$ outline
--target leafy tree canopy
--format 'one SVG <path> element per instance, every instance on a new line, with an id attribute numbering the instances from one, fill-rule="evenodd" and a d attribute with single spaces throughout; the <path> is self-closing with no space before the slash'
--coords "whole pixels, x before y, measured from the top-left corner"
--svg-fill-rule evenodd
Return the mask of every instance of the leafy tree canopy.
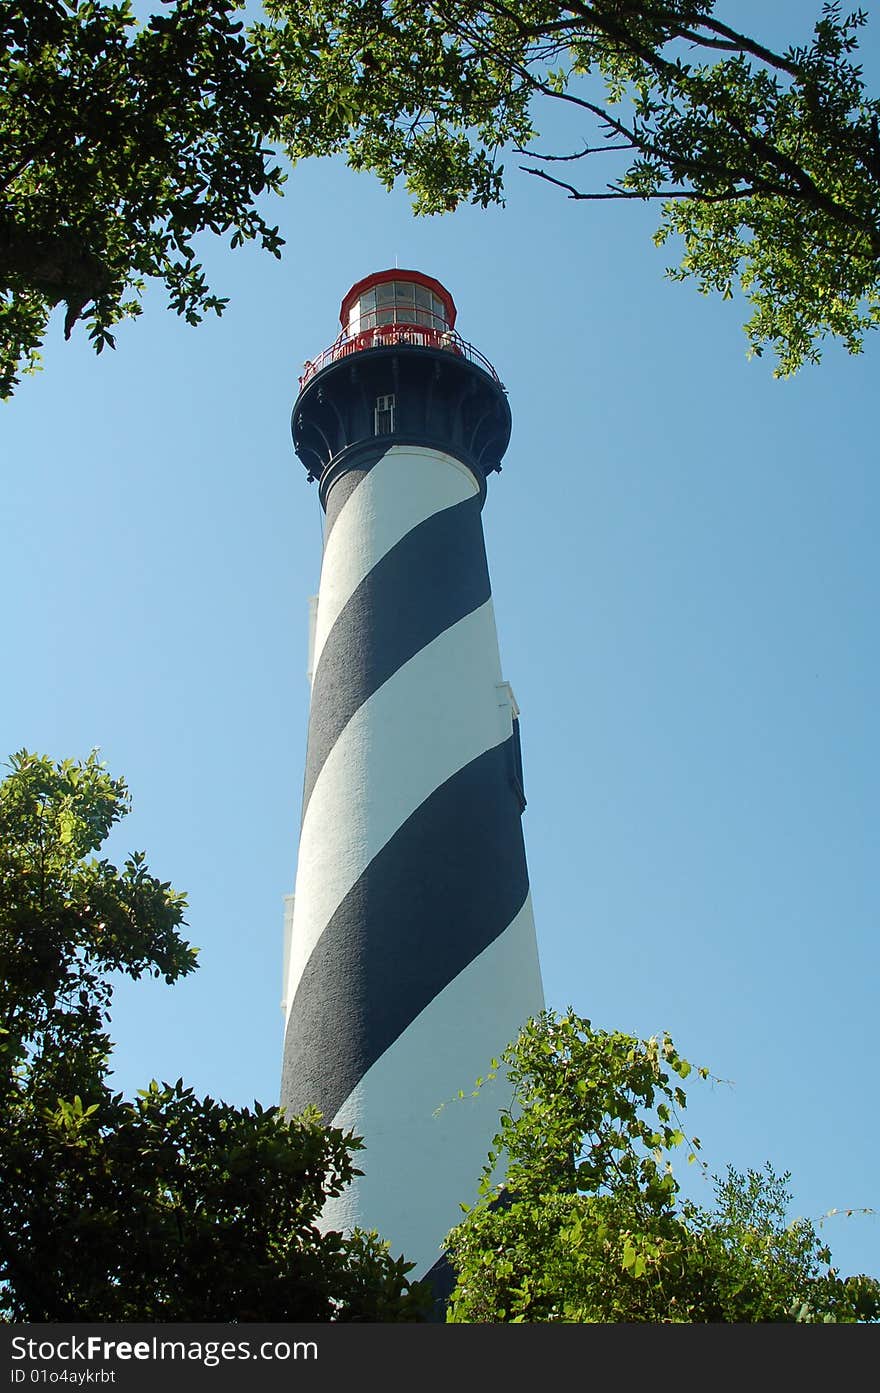
<path id="1" fill-rule="evenodd" d="M 852 1322 L 880 1320 L 880 1281 L 863 1276 L 841 1279 L 810 1221 L 787 1221 L 789 1175 L 778 1177 L 771 1171 L 728 1172 L 715 1182 L 715 1205 L 710 1211 L 680 1199 L 670 1159 L 682 1147 L 695 1162 L 701 1143 L 685 1133 L 680 1117 L 687 1104 L 683 1081 L 694 1071 L 667 1036 L 647 1040 L 598 1030 L 570 1010 L 563 1016 L 547 1012 L 529 1022 L 502 1058 L 514 1086 L 514 1105 L 505 1113 L 484 1171 L 480 1198 L 446 1240 L 457 1278 L 447 1318 L 453 1322 Z"/>
<path id="2" fill-rule="evenodd" d="M 374 170 L 388 186 L 404 176 L 420 213 L 446 212 L 467 199 L 484 206 L 503 199 L 503 151 L 515 150 L 529 174 L 558 186 L 574 200 L 657 200 L 663 208 L 655 242 L 681 237 L 684 255 L 672 275 L 729 298 L 738 285 L 752 306 L 746 330 L 752 353 L 775 349 L 778 376 L 819 359 L 821 339 L 835 336 L 854 354 L 880 319 L 880 101 L 866 98 L 856 47 L 866 12 L 843 13 L 839 3 L 824 4 L 813 32 L 779 51 L 717 17 L 714 0 L 483 0 L 308 0 L 266 0 L 275 27 L 259 30 L 261 47 L 275 54 L 282 82 L 285 138 L 292 157 L 346 150 L 354 168 Z M 539 129 L 550 108 L 557 108 L 551 127 L 568 126 L 559 149 L 542 150 Z"/>
<path id="3" fill-rule="evenodd" d="M 752 306 L 746 329 L 752 353 L 775 350 L 779 376 L 819 358 L 822 339 L 837 338 L 854 354 L 880 318 L 880 103 L 866 96 L 857 50 L 867 14 L 826 3 L 814 27 L 780 51 L 720 19 L 713 0 L 491 0 L 480 6 L 465 0 L 267 0 L 268 21 L 243 30 L 239 0 L 161 0 L 161 12 L 138 24 L 129 0 L 10 0 L 0 11 L 0 399 L 10 396 L 22 372 L 36 367 L 51 311 L 63 305 L 65 336 L 82 320 L 98 352 L 114 342 L 113 325 L 140 310 L 139 295 L 150 278 L 165 284 L 171 306 L 193 324 L 227 303 L 208 287 L 195 245 L 200 232 L 228 235 L 233 246 L 253 238 L 277 256 L 283 241 L 259 210 L 259 198 L 284 182 L 272 148 L 281 141 L 293 159 L 345 151 L 354 168 L 374 170 L 388 186 L 405 177 L 419 213 L 504 201 L 504 152 L 516 151 L 528 172 L 579 200 L 657 200 L 662 208 L 656 242 L 681 238 L 683 256 L 670 275 L 729 298 L 739 286 Z M 548 108 L 563 131 L 557 149 L 540 148 Z"/>
<path id="4" fill-rule="evenodd" d="M 98 352 L 114 343 L 112 326 L 125 316 L 139 313 L 138 295 L 149 277 L 165 283 L 171 306 L 193 324 L 227 303 L 209 290 L 192 240 L 202 231 L 231 235 L 233 246 L 254 238 L 278 256 L 282 240 L 254 203 L 265 190 L 279 191 L 283 176 L 265 142 L 277 131 L 278 107 L 270 68 L 244 36 L 235 0 L 177 0 L 139 26 L 128 0 L 10 0 L 0 8 L 0 397 L 9 397 L 22 371 L 35 367 L 52 307 L 65 304 L 64 336 L 83 318 Z"/>
<path id="5" fill-rule="evenodd" d="M 361 1144 L 352 1134 L 322 1126 L 316 1112 L 289 1119 L 276 1108 L 242 1109 L 196 1095 L 182 1084 L 151 1084 L 130 1102 L 108 1087 L 111 1044 L 107 1031 L 114 973 L 138 978 L 147 973 L 172 983 L 194 970 L 197 952 L 181 937 L 185 898 L 149 872 L 143 853 L 132 854 L 120 869 L 95 854 L 129 805 L 125 783 L 111 777 L 96 756 L 59 764 L 23 751 L 12 758 L 10 775 L 0 784 L 0 1318 L 13 1321 L 385 1321 L 421 1318 L 426 1298 L 375 1234 L 322 1233 L 316 1224 L 326 1196 L 339 1193 L 355 1173 L 353 1158 Z"/>

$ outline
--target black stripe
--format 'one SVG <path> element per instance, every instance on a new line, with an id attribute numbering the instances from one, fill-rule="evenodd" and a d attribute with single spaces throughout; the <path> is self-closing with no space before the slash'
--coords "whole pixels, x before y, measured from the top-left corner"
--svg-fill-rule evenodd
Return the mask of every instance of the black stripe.
<path id="1" fill-rule="evenodd" d="M 345 504 L 357 488 L 366 478 L 372 469 L 387 453 L 387 447 L 361 447 L 354 456 L 354 461 L 350 466 L 342 468 L 330 487 L 326 496 L 325 545 L 331 531 Z"/>
<path id="2" fill-rule="evenodd" d="M 511 781 L 509 740 L 478 757 L 433 792 L 374 858 L 335 913 L 312 952 L 297 988 L 285 1038 L 282 1103 L 291 1114 L 315 1102 L 329 1122 L 369 1068 L 445 986 L 510 925 L 527 897 L 528 878 L 518 802 Z M 489 1061 L 473 1061 L 476 1071 Z M 509 1042 L 498 1041 L 498 1052 Z"/>
<path id="3" fill-rule="evenodd" d="M 431 1290 L 433 1300 L 426 1321 L 433 1323 L 445 1323 L 448 1305 L 457 1280 L 457 1274 L 445 1251 L 422 1277 L 417 1271 L 413 1276 L 427 1282 Z"/>
<path id="4" fill-rule="evenodd" d="M 323 764 L 344 727 L 365 700 L 402 665 L 445 630 L 488 600 L 491 592 L 482 528 L 479 498 L 475 496 L 433 515 L 414 528 L 381 558 L 355 590 L 336 619 L 320 655 L 312 689 L 303 801 L 303 815 Z"/>

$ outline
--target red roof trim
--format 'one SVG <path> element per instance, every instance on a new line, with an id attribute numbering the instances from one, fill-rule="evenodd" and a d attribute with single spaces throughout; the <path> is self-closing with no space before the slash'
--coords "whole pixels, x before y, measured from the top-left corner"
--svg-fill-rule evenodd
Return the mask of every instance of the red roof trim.
<path id="1" fill-rule="evenodd" d="M 342 301 L 340 312 L 340 322 L 343 328 L 347 327 L 349 312 L 354 302 L 366 291 L 381 283 L 398 280 L 416 283 L 430 290 L 442 300 L 446 308 L 449 327 L 454 327 L 457 311 L 451 294 L 439 281 L 418 271 L 396 268 L 370 274 L 352 286 Z"/>

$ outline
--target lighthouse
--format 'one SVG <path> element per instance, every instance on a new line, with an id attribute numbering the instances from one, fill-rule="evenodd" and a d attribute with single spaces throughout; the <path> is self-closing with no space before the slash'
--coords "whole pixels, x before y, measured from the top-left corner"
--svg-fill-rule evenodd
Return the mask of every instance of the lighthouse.
<path id="1" fill-rule="evenodd" d="M 501 666 L 482 522 L 488 477 L 500 470 L 512 427 L 506 392 L 493 366 L 456 330 L 456 308 L 449 290 L 429 275 L 395 268 L 368 275 L 344 295 L 337 340 L 304 368 L 292 416 L 293 443 L 326 512 L 319 595 L 312 601 L 309 651 L 310 711 L 295 893 L 288 898 L 285 937 L 282 1105 L 291 1115 L 314 1103 L 327 1121 L 365 1138 L 357 1163 L 365 1173 L 326 1205 L 322 1221 L 329 1229 L 373 1228 L 415 1264 L 414 1278 L 442 1271 L 443 1238 L 476 1196 L 479 1174 L 511 1089 L 501 1076 L 474 1094 L 474 1084 L 543 1001 L 521 819 L 525 807 L 518 708 Z"/>

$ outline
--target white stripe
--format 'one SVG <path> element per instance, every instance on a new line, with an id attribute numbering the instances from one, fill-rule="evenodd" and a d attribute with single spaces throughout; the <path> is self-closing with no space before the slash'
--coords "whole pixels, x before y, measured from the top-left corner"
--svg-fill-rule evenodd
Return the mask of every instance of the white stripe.
<path id="1" fill-rule="evenodd" d="M 318 611 L 310 666 L 313 674 L 329 632 L 353 592 L 382 557 L 413 528 L 431 516 L 476 495 L 479 487 L 470 471 L 452 457 L 435 450 L 412 446 L 394 446 L 381 458 L 345 502 L 328 535 L 322 566 Z"/>
<path id="2" fill-rule="evenodd" d="M 393 834 L 439 785 L 482 753 L 509 738 L 512 732 L 511 706 L 499 689 L 501 678 L 492 598 L 440 635 L 411 658 L 363 703 L 340 734 L 322 767 L 310 797 L 301 831 L 286 998 L 289 1016 L 301 974 L 323 930 L 352 886 Z"/>
<path id="3" fill-rule="evenodd" d="M 365 1150 L 358 1153 L 358 1165 L 366 1173 L 325 1206 L 321 1225 L 327 1229 L 375 1228 L 390 1242 L 393 1257 L 402 1253 L 415 1264 L 413 1276 L 422 1277 L 440 1256 L 445 1234 L 462 1218 L 460 1204 L 475 1202 L 480 1173 L 498 1126 L 499 1111 L 511 1101 L 510 1083 L 502 1076 L 469 1097 L 477 1078 L 488 1075 L 492 1058 L 497 1058 L 528 1018 L 544 1007 L 531 903 L 529 897 L 508 928 L 453 980 L 369 1069 L 332 1122 L 365 1138 Z"/>

